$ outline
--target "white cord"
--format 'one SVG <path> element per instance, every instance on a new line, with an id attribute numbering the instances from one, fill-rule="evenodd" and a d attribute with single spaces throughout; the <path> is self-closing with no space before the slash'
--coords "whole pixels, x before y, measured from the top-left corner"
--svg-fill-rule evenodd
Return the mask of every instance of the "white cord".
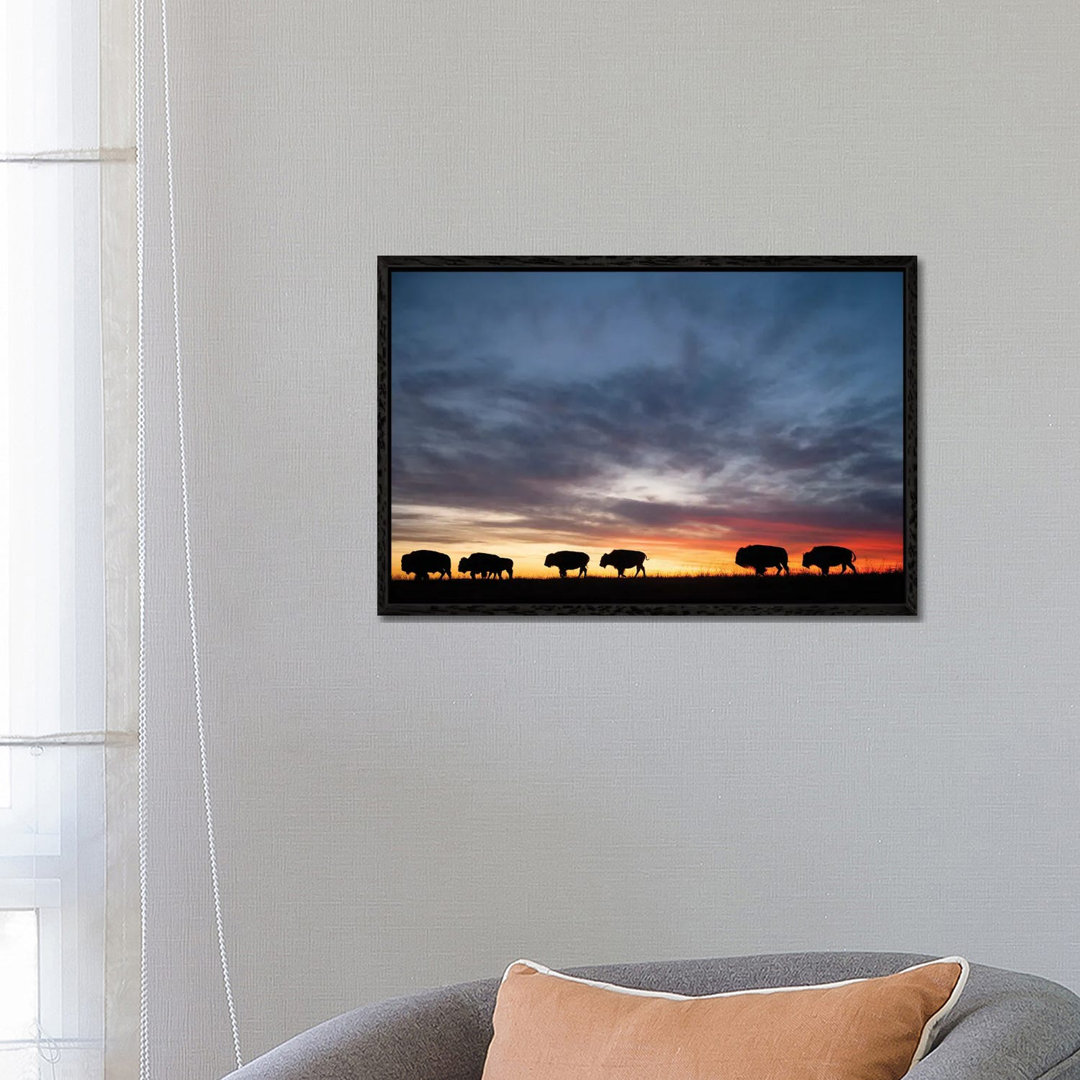
<path id="1" fill-rule="evenodd" d="M 137 275 L 137 487 L 138 583 L 139 638 L 138 681 L 137 807 L 140 925 L 139 1080 L 150 1080 L 151 1070 L 149 1047 L 149 989 L 147 943 L 148 895 L 147 720 L 147 659 L 145 613 L 146 569 L 146 473 L 144 280 L 145 166 L 144 112 L 145 102 L 145 0 L 135 0 L 135 117 L 136 139 L 136 253 Z"/>
<path id="2" fill-rule="evenodd" d="M 193 672 L 193 680 L 199 751 L 214 911 L 222 974 L 237 1068 L 243 1065 L 238 1028 L 229 972 L 220 894 L 202 698 L 196 612 L 194 596 L 188 496 L 178 273 L 171 118 L 167 0 L 161 0 L 161 29 L 163 60 L 164 109 L 173 316 L 178 438 L 185 565 Z"/>

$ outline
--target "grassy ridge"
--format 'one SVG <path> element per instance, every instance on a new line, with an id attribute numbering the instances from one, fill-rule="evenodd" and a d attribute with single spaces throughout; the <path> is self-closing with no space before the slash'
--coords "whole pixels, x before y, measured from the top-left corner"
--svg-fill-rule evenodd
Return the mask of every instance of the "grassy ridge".
<path id="1" fill-rule="evenodd" d="M 848 605 L 901 604 L 905 600 L 903 571 L 893 571 L 821 575 L 808 573 L 762 577 L 746 574 L 730 574 L 654 576 L 620 579 L 616 577 L 520 578 L 484 581 L 460 577 L 422 581 L 395 579 L 390 582 L 389 597 L 390 604 L 443 605 L 509 604 L 516 605 L 624 605 L 628 604 L 721 605 Z"/>

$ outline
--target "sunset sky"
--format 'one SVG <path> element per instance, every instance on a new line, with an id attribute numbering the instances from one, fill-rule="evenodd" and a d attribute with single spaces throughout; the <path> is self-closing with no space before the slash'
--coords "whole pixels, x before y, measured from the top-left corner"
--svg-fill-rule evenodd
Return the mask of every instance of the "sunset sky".
<path id="1" fill-rule="evenodd" d="M 585 550 L 598 574 L 600 555 L 614 547 L 644 549 L 649 573 L 733 571 L 735 549 L 751 542 L 784 546 L 794 571 L 813 544 L 834 543 L 855 549 L 860 569 L 902 565 L 902 273 L 890 271 L 545 271 L 393 271 L 391 278 L 391 543 L 393 572 L 398 575 L 403 552 L 428 547 L 458 557 L 481 550 L 515 559 L 516 574 L 549 576 L 543 557 L 556 549 Z"/>

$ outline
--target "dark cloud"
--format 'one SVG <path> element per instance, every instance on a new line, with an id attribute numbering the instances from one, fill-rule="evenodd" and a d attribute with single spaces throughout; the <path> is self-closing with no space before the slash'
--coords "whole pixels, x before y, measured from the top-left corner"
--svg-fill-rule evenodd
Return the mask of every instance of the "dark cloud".
<path id="1" fill-rule="evenodd" d="M 743 280 L 720 292 L 707 274 L 678 283 L 660 275 L 593 286 L 583 274 L 578 291 L 501 282 L 490 305 L 472 305 L 473 324 L 432 281 L 424 284 L 429 296 L 395 309 L 392 360 L 392 494 L 396 522 L 403 523 L 409 506 L 438 506 L 511 516 L 516 528 L 571 532 L 723 527 L 731 521 L 798 522 L 839 530 L 899 528 L 901 502 L 900 357 L 895 329 L 873 331 L 884 301 L 822 274 L 789 275 L 786 288 L 764 280 Z M 613 476 L 691 477 L 696 490 L 684 501 L 602 491 Z M 580 352 L 581 364 L 565 359 Z"/>

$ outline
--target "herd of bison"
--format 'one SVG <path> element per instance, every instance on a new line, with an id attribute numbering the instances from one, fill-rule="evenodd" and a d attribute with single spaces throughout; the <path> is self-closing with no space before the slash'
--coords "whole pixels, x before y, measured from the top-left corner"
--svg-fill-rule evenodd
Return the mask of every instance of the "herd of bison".
<path id="1" fill-rule="evenodd" d="M 420 549 L 404 554 L 401 559 L 401 571 L 417 580 L 452 577 L 452 560 L 448 554 L 432 550 Z M 783 547 L 764 545 L 750 545 L 738 548 L 734 562 L 740 567 L 753 570 L 757 576 L 764 576 L 769 569 L 775 569 L 776 575 L 789 573 L 787 552 Z M 513 579 L 513 560 L 489 553 L 477 552 L 459 559 L 457 572 L 472 579 Z M 850 548 L 820 544 L 802 555 L 802 566 L 808 569 L 817 567 L 824 576 L 834 567 L 839 567 L 842 574 L 849 570 L 854 574 L 856 557 Z M 634 576 L 646 576 L 645 563 L 648 557 L 642 550 L 614 549 L 600 557 L 599 567 L 615 569 L 618 577 L 623 577 L 626 571 L 634 569 Z M 581 578 L 587 575 L 591 556 L 582 551 L 560 550 L 547 554 L 544 567 L 557 569 L 560 577 L 565 578 L 573 571 Z"/>

